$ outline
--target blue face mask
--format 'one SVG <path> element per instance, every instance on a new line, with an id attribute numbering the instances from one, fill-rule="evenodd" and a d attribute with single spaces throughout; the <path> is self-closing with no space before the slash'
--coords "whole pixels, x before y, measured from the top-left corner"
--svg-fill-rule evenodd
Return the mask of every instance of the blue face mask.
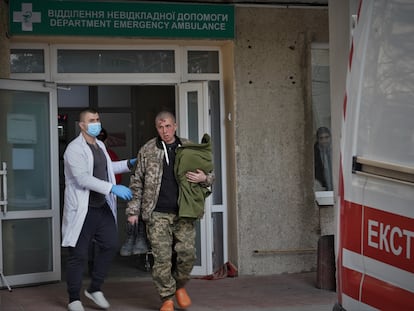
<path id="1" fill-rule="evenodd" d="M 101 124 L 102 123 L 89 123 L 87 126 L 87 132 L 90 136 L 97 137 L 100 133 L 102 129 Z"/>

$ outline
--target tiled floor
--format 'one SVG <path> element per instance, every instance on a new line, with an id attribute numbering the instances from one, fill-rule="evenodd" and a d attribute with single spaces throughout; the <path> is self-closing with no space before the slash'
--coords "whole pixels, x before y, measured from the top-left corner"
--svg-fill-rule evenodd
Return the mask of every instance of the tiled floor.
<path id="1" fill-rule="evenodd" d="M 313 271 L 309 273 L 276 275 L 266 276 L 246 276 L 213 280 L 192 279 L 188 285 L 187 289 L 193 301 L 193 305 L 187 310 L 198 311 L 228 310 L 237 311 L 331 311 L 336 299 L 336 293 L 332 291 L 322 290 L 315 287 L 316 275 Z M 104 286 L 103 290 L 111 306 L 110 310 L 117 311 L 128 311 L 159 310 L 160 302 L 152 283 L 150 274 L 138 266 L 120 269 L 119 260 L 113 268 Z M 0 311 L 55 311 L 66 310 L 67 304 L 66 286 L 63 280 L 62 282 L 29 287 L 13 288 L 11 293 L 6 289 L 0 290 Z M 84 306 L 87 311 L 98 310 L 95 306 L 82 295 Z M 130 259 L 124 258 L 124 263 L 131 263 Z M 86 279 L 84 285 L 88 285 Z"/>

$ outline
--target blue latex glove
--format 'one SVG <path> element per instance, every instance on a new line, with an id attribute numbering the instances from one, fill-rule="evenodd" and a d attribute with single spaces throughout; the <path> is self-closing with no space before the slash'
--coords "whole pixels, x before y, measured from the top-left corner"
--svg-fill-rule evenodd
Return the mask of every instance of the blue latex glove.
<path id="1" fill-rule="evenodd" d="M 134 166 L 137 161 L 137 158 L 132 158 L 134 159 L 130 159 L 129 161 L 132 167 L 133 166 Z"/>
<path id="2" fill-rule="evenodd" d="M 125 200 L 131 200 L 132 198 L 132 194 L 131 190 L 127 187 L 122 185 L 113 185 L 111 192 L 117 196 Z"/>

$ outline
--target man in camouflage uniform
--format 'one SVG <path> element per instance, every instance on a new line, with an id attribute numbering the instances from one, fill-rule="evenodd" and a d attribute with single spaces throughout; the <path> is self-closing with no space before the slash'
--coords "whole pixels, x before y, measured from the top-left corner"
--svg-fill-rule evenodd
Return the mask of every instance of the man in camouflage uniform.
<path id="1" fill-rule="evenodd" d="M 163 111 L 156 116 L 155 121 L 158 136 L 150 140 L 140 149 L 136 168 L 130 179 L 130 188 L 133 193 L 133 198 L 128 204 L 127 211 L 128 221 L 132 224 L 137 223 L 140 210 L 147 227 L 147 234 L 154 259 L 152 274 L 153 280 L 163 303 L 159 311 L 174 311 L 174 295 L 180 308 L 188 308 L 191 304 L 191 300 L 184 287 L 188 281 L 196 258 L 195 239 L 195 218 L 178 218 L 179 207 L 177 202 L 179 190 L 174 173 L 175 150 L 179 146 L 190 142 L 186 139 L 180 138 L 175 135 L 177 127 L 174 115 L 169 112 Z M 210 187 L 215 177 L 212 172 L 205 172 L 198 169 L 186 173 L 187 180 L 192 183 L 197 183 L 203 187 Z"/>

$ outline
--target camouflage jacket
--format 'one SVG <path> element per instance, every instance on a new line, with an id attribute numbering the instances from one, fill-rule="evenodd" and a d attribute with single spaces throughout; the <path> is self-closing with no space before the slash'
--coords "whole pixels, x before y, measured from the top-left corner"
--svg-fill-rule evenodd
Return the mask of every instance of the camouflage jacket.
<path id="1" fill-rule="evenodd" d="M 139 215 L 141 210 L 143 220 L 148 221 L 157 203 L 161 185 L 163 171 L 164 151 L 159 136 L 148 141 L 139 151 L 137 157 L 137 162 L 135 169 L 130 178 L 130 184 L 129 186 L 133 194 L 133 198 L 128 203 L 126 210 L 126 216 Z M 210 187 L 214 180 L 214 173 L 212 172 L 207 175 L 207 181 L 199 185 L 204 187 Z M 191 142 L 187 139 L 177 137 L 179 144 L 184 145 Z"/>

